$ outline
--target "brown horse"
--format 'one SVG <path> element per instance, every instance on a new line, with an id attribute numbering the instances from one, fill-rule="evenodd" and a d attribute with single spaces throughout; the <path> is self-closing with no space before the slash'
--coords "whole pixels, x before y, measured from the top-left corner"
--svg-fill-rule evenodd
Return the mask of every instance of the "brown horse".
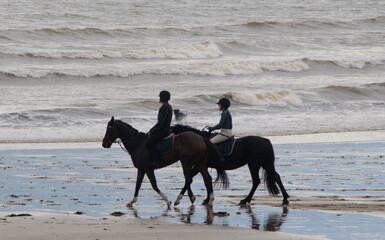
<path id="1" fill-rule="evenodd" d="M 193 176 L 191 172 L 193 168 L 202 174 L 207 191 L 207 198 L 202 204 L 212 205 L 214 198 L 212 183 L 212 179 L 208 172 L 208 165 L 210 161 L 221 166 L 223 159 L 221 155 L 216 149 L 212 143 L 195 133 L 191 132 L 186 132 L 174 136 L 174 146 L 173 150 L 160 156 L 160 168 L 166 167 L 180 160 L 185 178 L 185 185 L 178 197 L 175 203 L 177 205 L 185 192 L 191 185 Z M 171 203 L 163 193 L 158 189 L 151 159 L 149 154 L 145 147 L 147 138 L 146 134 L 140 132 L 128 124 L 123 122 L 112 117 L 108 124 L 102 146 L 105 148 L 110 148 L 112 144 L 119 138 L 130 155 L 134 165 L 137 169 L 137 178 L 135 192 L 133 200 L 126 205 L 130 208 L 137 200 L 138 195 L 144 176 L 147 175 L 154 190 L 159 194 L 169 207 Z M 228 180 L 227 175 L 223 168 L 219 166 L 217 179 L 225 189 L 228 185 Z M 189 198 L 192 203 L 196 200 L 193 196 Z"/>

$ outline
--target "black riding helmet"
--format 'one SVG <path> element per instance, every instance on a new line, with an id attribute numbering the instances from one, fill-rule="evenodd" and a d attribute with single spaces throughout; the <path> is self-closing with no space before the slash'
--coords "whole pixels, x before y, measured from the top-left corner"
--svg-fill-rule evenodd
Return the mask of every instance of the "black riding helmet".
<path id="1" fill-rule="evenodd" d="M 221 104 L 221 107 L 226 109 L 230 107 L 231 103 L 230 105 L 230 100 L 227 98 L 221 98 L 217 103 L 217 104 Z"/>
<path id="2" fill-rule="evenodd" d="M 169 101 L 171 96 L 170 92 L 166 91 L 168 90 L 164 90 L 160 92 L 159 95 L 160 99 L 159 102 L 162 102 Z"/>

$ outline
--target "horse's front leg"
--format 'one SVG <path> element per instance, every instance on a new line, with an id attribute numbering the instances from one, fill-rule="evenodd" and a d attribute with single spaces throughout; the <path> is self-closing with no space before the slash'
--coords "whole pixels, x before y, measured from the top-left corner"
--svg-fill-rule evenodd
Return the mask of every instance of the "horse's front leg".
<path id="1" fill-rule="evenodd" d="M 153 188 L 162 198 L 166 203 L 168 208 L 170 208 L 170 206 L 172 203 L 168 199 L 159 189 L 157 185 L 155 176 L 154 171 L 153 169 L 148 169 L 147 168 L 146 173 L 150 181 Z"/>
<path id="2" fill-rule="evenodd" d="M 252 187 L 249 194 L 244 198 L 246 199 L 241 200 L 239 204 L 238 205 L 242 206 L 249 205 L 255 192 L 261 181 L 259 175 L 259 173 L 260 167 L 254 164 L 248 163 L 248 166 L 251 174 L 252 180 Z"/>
<path id="3" fill-rule="evenodd" d="M 193 193 L 191 189 L 191 184 L 188 188 L 188 193 L 190 200 L 191 204 L 195 204 L 194 203 L 196 199 L 196 198 Z"/>
<path id="4" fill-rule="evenodd" d="M 126 207 L 132 208 L 133 204 L 137 202 L 137 199 L 139 191 L 141 187 L 142 182 L 144 177 L 145 171 L 144 173 L 143 169 L 138 169 L 137 173 L 137 177 L 136 184 L 135 192 L 133 200 L 126 205 Z"/>
<path id="5" fill-rule="evenodd" d="M 191 188 L 190 187 L 192 182 L 192 178 L 188 176 L 185 176 L 185 184 L 177 198 L 175 202 L 174 203 L 175 207 L 176 206 L 180 204 L 180 200 L 183 198 L 184 194 L 187 189 L 189 190 L 189 195 L 191 190 Z"/>
<path id="6" fill-rule="evenodd" d="M 194 203 L 196 199 L 196 198 L 193 193 L 191 187 L 191 183 L 188 187 L 187 192 L 188 190 L 188 195 L 190 199 L 191 204 L 195 204 Z M 193 168 L 191 172 L 191 178 L 193 179 L 199 172 L 196 167 L 193 167 Z"/>
<path id="7" fill-rule="evenodd" d="M 185 184 L 177 198 L 174 204 L 176 206 L 180 204 L 180 201 L 183 197 L 186 190 L 188 191 L 188 193 L 190 200 L 192 204 L 195 202 L 195 197 L 191 189 L 191 185 L 193 181 L 193 177 L 195 177 L 198 172 L 194 166 L 190 171 L 187 171 L 186 167 L 182 165 L 183 167 L 185 179 Z"/>

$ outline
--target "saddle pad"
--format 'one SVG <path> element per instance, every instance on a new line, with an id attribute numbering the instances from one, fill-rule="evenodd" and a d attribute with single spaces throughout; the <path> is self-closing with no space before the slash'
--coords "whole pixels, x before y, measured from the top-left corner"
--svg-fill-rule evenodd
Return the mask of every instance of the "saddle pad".
<path id="1" fill-rule="evenodd" d="M 170 135 L 163 139 L 157 144 L 156 145 L 156 149 L 159 154 L 163 154 L 171 152 L 174 150 L 174 134 L 170 134 Z"/>
<path id="2" fill-rule="evenodd" d="M 222 142 L 218 144 L 217 145 L 219 149 L 223 155 L 231 155 L 233 151 L 235 143 L 235 139 L 232 139 L 228 140 L 224 142 Z"/>

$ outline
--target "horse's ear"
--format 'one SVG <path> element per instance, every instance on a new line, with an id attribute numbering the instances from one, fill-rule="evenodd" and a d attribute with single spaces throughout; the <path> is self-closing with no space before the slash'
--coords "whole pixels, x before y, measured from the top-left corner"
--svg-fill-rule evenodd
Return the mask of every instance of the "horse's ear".
<path id="1" fill-rule="evenodd" d="M 109 123 L 107 124 L 111 126 L 114 124 L 114 118 L 113 115 Z"/>

